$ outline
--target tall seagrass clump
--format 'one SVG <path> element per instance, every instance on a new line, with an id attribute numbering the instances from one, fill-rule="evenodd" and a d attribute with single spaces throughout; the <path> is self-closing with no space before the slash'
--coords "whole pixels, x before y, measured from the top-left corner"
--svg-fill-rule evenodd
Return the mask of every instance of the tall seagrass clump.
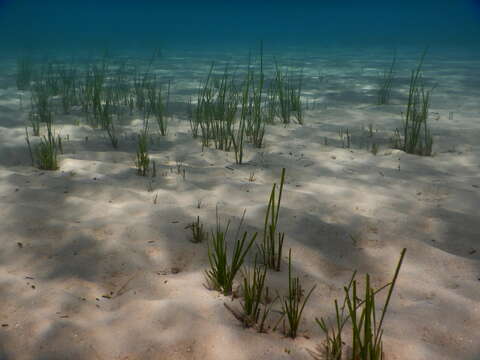
<path id="1" fill-rule="evenodd" d="M 32 86 L 32 96 L 31 100 L 32 108 L 29 117 L 33 132 L 33 136 L 40 136 L 40 129 L 42 124 L 52 124 L 52 109 L 49 91 L 46 85 L 42 82 L 38 82 Z"/>
<path id="2" fill-rule="evenodd" d="M 276 70 L 274 84 L 274 92 L 276 99 L 277 109 L 277 113 L 283 124 L 290 124 L 293 116 L 299 125 L 304 123 L 303 114 L 303 107 L 301 98 L 303 73 L 298 76 L 296 76 L 288 70 L 282 71 L 277 62 L 275 64 Z"/>
<path id="3" fill-rule="evenodd" d="M 433 89 L 427 90 L 424 83 L 422 68 L 426 52 L 426 50 L 422 55 L 417 69 L 412 71 L 411 75 L 410 82 L 407 106 L 405 110 L 402 114 L 402 130 L 397 129 L 394 136 L 394 147 L 401 149 L 407 153 L 424 156 L 428 156 L 432 155 L 433 137 L 428 122 L 430 103 L 430 97 Z"/>
<path id="4" fill-rule="evenodd" d="M 265 323 L 270 312 L 272 305 L 275 301 L 270 299 L 268 295 L 269 289 L 265 284 L 267 272 L 267 267 L 258 263 L 256 256 L 252 270 L 245 269 L 243 273 L 243 282 L 242 286 L 243 294 L 243 300 L 241 303 L 243 314 L 241 317 L 242 323 L 247 327 L 256 327 L 259 332 L 265 332 Z"/>
<path id="5" fill-rule="evenodd" d="M 167 123 L 170 92 L 170 82 L 168 82 L 166 93 L 165 95 L 161 85 L 157 86 L 157 85 L 153 83 L 148 87 L 147 92 L 148 101 L 150 109 L 150 113 L 153 114 L 157 123 L 161 136 L 166 136 L 167 132 L 168 122 Z"/>
<path id="6" fill-rule="evenodd" d="M 394 54 L 391 64 L 388 70 L 385 70 L 382 77 L 380 81 L 380 86 L 378 92 L 378 105 L 385 105 L 389 104 L 391 96 L 392 88 L 394 77 L 394 70 L 396 62 L 396 54 Z"/>
<path id="7" fill-rule="evenodd" d="M 382 342 L 384 321 L 393 292 L 406 251 L 407 250 L 403 248 L 392 281 L 376 290 L 372 288 L 368 273 L 365 278 L 365 292 L 361 294 L 354 272 L 348 286 L 344 287 L 345 295 L 341 308 L 335 299 L 335 321 L 333 326 L 329 326 L 324 318 L 316 319 L 316 321 L 326 336 L 323 348 L 324 358 L 330 360 L 381 360 L 385 359 Z M 377 310 L 377 294 L 385 289 L 389 289 L 382 309 L 379 314 Z M 350 329 L 348 336 L 350 337 L 348 342 L 351 347 L 351 351 L 346 351 L 345 347 L 347 338 L 344 334 L 347 325 Z"/>
<path id="8" fill-rule="evenodd" d="M 149 170 L 150 164 L 150 160 L 148 144 L 148 120 L 146 120 L 142 131 L 138 136 L 136 159 L 135 163 L 137 170 L 137 174 L 141 176 L 147 176 Z"/>
<path id="9" fill-rule="evenodd" d="M 256 239 L 257 233 L 255 233 L 248 240 L 248 235 L 246 231 L 240 236 L 240 229 L 243 223 L 245 212 L 244 213 L 236 235 L 234 241 L 234 248 L 230 257 L 228 254 L 228 233 L 230 222 L 228 222 L 225 228 L 221 227 L 217 210 L 217 219 L 216 228 L 212 233 L 208 246 L 208 255 L 210 267 L 205 273 L 208 286 L 216 290 L 221 291 L 224 295 L 228 295 L 232 293 L 233 282 L 236 275 L 242 266 L 248 252 Z"/>
<path id="10" fill-rule="evenodd" d="M 288 276 L 288 294 L 282 298 L 282 309 L 283 317 L 286 317 L 287 322 L 287 326 L 284 325 L 286 335 L 292 338 L 296 338 L 302 318 L 303 311 L 308 300 L 315 289 L 316 285 L 311 288 L 309 292 L 305 294 L 305 292 L 301 285 L 300 278 L 292 276 L 291 263 L 291 248 L 289 251 Z"/>
<path id="11" fill-rule="evenodd" d="M 43 170 L 57 170 L 59 167 L 58 158 L 58 154 L 62 152 L 62 142 L 60 136 L 55 136 L 53 128 L 52 121 L 46 123 L 47 134 L 42 136 L 39 142 L 32 146 L 28 133 L 28 129 L 25 127 L 26 138 L 25 138 L 31 159 L 33 165 Z"/>
<path id="12" fill-rule="evenodd" d="M 277 63 L 272 79 L 267 80 L 264 65 L 262 43 L 258 62 L 252 62 L 250 56 L 243 80 L 239 81 L 235 73 L 226 65 L 223 74 L 215 74 L 215 65 L 211 66 L 205 81 L 200 86 L 195 104 L 189 102 L 189 120 L 193 138 L 201 137 L 203 147 L 213 146 L 219 150 L 235 152 L 235 163 L 243 164 L 244 146 L 247 142 L 257 149 L 263 147 L 267 124 L 274 124 L 278 118 L 284 126 L 294 121 L 300 124 L 304 123 L 303 106 L 301 95 L 302 91 L 302 73 L 298 74 L 288 70 L 283 71 Z"/>
<path id="13" fill-rule="evenodd" d="M 282 169 L 280 184 L 277 196 L 277 183 L 273 184 L 268 203 L 265 217 L 264 226 L 263 239 L 262 243 L 258 245 L 259 252 L 262 260 L 267 267 L 276 271 L 280 271 L 284 238 L 284 233 L 277 232 L 278 226 L 279 214 L 285 178 L 285 168 Z"/>

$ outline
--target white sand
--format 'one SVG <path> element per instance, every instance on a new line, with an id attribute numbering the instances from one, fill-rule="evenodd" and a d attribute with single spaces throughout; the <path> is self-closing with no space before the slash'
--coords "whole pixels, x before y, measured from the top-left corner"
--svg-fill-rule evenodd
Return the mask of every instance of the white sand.
<path id="1" fill-rule="evenodd" d="M 12 77 L 4 77 L 0 98 L 0 324 L 0 359 L 233 359 L 312 359 L 307 350 L 314 351 L 324 338 L 313 318 L 333 316 L 333 300 L 339 297 L 353 270 L 358 269 L 360 276 L 370 272 L 375 287 L 389 282 L 402 247 L 408 249 L 385 325 L 384 343 L 387 359 L 480 359 L 480 167 L 479 77 L 470 72 L 479 62 L 427 61 L 426 75 L 440 83 L 433 96 L 431 123 L 435 136 L 434 157 L 426 158 L 409 155 L 382 144 L 377 157 L 356 145 L 366 136 L 359 129 L 373 122 L 383 140 L 400 123 L 401 95 L 391 106 L 375 107 L 374 79 L 379 70 L 364 58 L 343 67 L 331 65 L 336 61 L 312 60 L 305 67 L 306 77 L 321 74 L 328 80 L 310 83 L 305 92 L 323 104 L 307 113 L 306 126 L 268 127 L 264 150 L 247 149 L 247 165 L 235 166 L 233 154 L 209 149 L 202 152 L 200 142 L 191 138 L 186 121 L 177 119 L 171 122 L 168 136 L 152 146 L 158 174 L 149 193 L 147 179 L 136 175 L 133 162 L 135 143 L 131 136 L 120 139 L 120 150 L 113 151 L 101 131 L 71 125 L 74 117 L 57 116 L 57 128 L 63 136 L 69 135 L 59 171 L 49 172 L 32 169 L 23 138 L 27 104 L 21 111 Z M 262 334 L 243 327 L 223 306 L 224 301 L 237 308 L 240 304 L 205 288 L 203 272 L 207 267 L 207 244 L 191 244 L 186 227 L 198 214 L 207 225 L 214 226 L 216 205 L 223 219 L 232 218 L 236 224 L 246 208 L 246 229 L 260 231 L 271 184 L 279 179 L 281 168 L 286 166 L 287 180 L 280 214 L 281 230 L 286 232 L 286 249 L 293 249 L 293 269 L 308 290 L 314 284 L 318 285 L 306 308 L 299 338 L 292 340 L 277 332 Z M 174 74 L 177 90 L 188 86 L 189 69 L 203 77 L 209 64 L 206 58 L 200 68 L 185 58 Z M 287 286 L 286 264 L 281 273 L 269 273 L 269 284 L 283 294 Z M 354 149 L 341 149 L 337 134 L 341 126 L 352 130 Z M 130 134 L 138 128 L 138 121 L 122 129 Z M 177 171 L 177 162 L 185 171 L 185 180 Z M 255 174 L 255 182 L 248 181 L 251 171 Z M 408 71 L 401 70 L 402 78 L 408 77 Z"/>

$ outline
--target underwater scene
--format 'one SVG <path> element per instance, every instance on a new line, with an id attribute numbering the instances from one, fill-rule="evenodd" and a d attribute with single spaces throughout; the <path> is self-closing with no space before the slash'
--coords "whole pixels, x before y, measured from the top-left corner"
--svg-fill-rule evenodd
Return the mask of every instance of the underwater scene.
<path id="1" fill-rule="evenodd" d="M 244 360 L 296 359 L 355 360 L 480 360 L 480 0 L 336 1 L 254 1 L 0 0 L 0 360 L 96 360 L 219 359 Z"/>

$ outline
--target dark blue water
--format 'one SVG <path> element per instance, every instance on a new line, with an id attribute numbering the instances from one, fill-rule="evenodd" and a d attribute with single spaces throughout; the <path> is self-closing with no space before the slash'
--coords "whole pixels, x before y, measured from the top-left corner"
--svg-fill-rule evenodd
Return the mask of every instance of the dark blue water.
<path id="1" fill-rule="evenodd" d="M 354 0 L 282 1 L 276 0 L 250 1 L 168 1 L 84 0 L 80 1 L 0 0 L 0 48 L 21 51 L 25 49 L 47 51 L 76 50 L 107 47 L 112 49 L 133 50 L 146 50 L 160 47 L 166 49 L 190 49 L 198 51 L 205 49 L 247 49 L 257 45 L 260 39 L 273 49 L 355 46 L 359 48 L 377 47 L 392 48 L 398 46 L 430 46 L 437 49 L 455 48 L 464 49 L 477 49 L 480 45 L 480 0 L 426 0 L 366 1 Z"/>

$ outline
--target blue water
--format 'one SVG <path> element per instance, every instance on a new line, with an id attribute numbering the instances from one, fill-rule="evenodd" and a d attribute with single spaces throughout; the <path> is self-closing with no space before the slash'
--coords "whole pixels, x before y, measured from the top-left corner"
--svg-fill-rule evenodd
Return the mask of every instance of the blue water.
<path id="1" fill-rule="evenodd" d="M 351 0 L 307 1 L 303 0 L 291 1 L 268 0 L 260 1 L 168 1 L 84 0 L 80 1 L 0 0 L 0 49 L 17 51 L 38 50 L 42 52 L 99 48 L 121 49 L 127 51 L 147 50 L 157 48 L 201 51 L 205 49 L 216 50 L 248 49 L 258 45 L 261 39 L 272 49 L 303 49 L 350 46 L 361 48 L 377 47 L 389 49 L 396 47 L 408 46 L 472 50 L 480 48 L 480 0 L 427 0 L 367 1 Z"/>

